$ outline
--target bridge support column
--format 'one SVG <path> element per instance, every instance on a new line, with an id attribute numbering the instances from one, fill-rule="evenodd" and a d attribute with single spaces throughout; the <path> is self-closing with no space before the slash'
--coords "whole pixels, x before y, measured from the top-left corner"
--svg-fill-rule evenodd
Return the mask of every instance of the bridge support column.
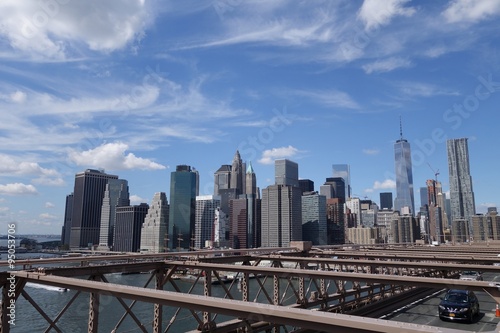
<path id="1" fill-rule="evenodd" d="M 10 300 L 8 296 L 9 292 L 9 284 L 7 281 L 2 287 L 2 302 L 0 308 L 1 313 L 0 314 L 1 320 L 0 333 L 8 333 L 10 332 L 10 328 L 9 317 L 6 315 L 10 312 L 9 311 L 8 307 L 10 303 Z"/>
<path id="2" fill-rule="evenodd" d="M 273 275 L 273 305 L 280 305 L 279 298 L 279 276 L 275 275 Z M 280 331 L 280 326 L 275 324 L 272 330 L 272 333 L 279 333 Z"/>
<path id="3" fill-rule="evenodd" d="M 99 309 L 99 294 L 97 293 L 90 293 L 89 310 L 88 329 L 88 333 L 98 333 L 98 329 Z"/>
<path id="4" fill-rule="evenodd" d="M 249 300 L 249 273 L 243 273 L 243 275 L 240 281 L 241 281 L 241 286 L 242 300 L 248 302 Z"/>
<path id="5" fill-rule="evenodd" d="M 203 314 L 203 323 L 201 329 L 202 332 L 211 332 L 214 328 L 215 330 L 216 325 L 214 321 L 212 321 L 212 316 L 210 312 L 204 311 Z M 205 270 L 204 273 L 205 273 L 204 290 L 204 296 L 210 297 L 211 295 L 212 277 L 212 270 Z"/>
<path id="6" fill-rule="evenodd" d="M 154 333 L 161 333 L 162 331 L 162 320 L 163 308 L 161 304 L 155 303 L 154 306 L 153 332 Z M 164 273 L 160 270 L 158 270 L 155 274 L 155 288 L 158 290 L 163 290 L 163 285 Z"/>

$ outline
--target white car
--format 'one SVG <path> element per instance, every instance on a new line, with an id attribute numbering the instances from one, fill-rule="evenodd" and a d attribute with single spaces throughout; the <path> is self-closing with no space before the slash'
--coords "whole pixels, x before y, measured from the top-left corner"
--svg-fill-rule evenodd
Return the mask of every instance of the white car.
<path id="1" fill-rule="evenodd" d="M 480 273 L 476 271 L 463 271 L 460 275 L 460 280 L 475 281 L 482 281 L 483 279 L 481 273 Z"/>

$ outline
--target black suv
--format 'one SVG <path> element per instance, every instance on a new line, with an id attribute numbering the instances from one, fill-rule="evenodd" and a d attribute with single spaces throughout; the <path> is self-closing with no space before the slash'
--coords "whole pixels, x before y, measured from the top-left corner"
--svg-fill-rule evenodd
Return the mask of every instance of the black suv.
<path id="1" fill-rule="evenodd" d="M 440 319 L 461 320 L 471 322 L 473 322 L 475 316 L 479 314 L 480 312 L 478 299 L 472 291 L 464 290 L 448 290 L 446 294 L 442 299 L 438 307 L 438 311 Z"/>

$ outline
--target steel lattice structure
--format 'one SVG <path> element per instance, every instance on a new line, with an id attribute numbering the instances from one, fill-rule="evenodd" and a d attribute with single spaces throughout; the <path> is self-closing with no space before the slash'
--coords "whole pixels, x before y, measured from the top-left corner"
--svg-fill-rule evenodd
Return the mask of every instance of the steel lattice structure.
<path id="1" fill-rule="evenodd" d="M 368 318 L 361 319 L 355 313 L 362 314 L 366 305 L 375 306 L 401 303 L 400 297 L 425 290 L 449 288 L 485 291 L 500 304 L 500 292 L 496 284 L 480 281 L 464 281 L 453 278 L 463 269 L 500 273 L 500 267 L 492 265 L 500 249 L 484 248 L 454 247 L 454 251 L 448 252 L 443 249 L 395 247 L 391 248 L 320 248 L 307 251 L 294 248 L 205 251 L 148 255 L 134 254 L 94 256 L 17 261 L 19 270 L 0 273 L 0 282 L 2 286 L 1 333 L 9 333 L 8 306 L 13 298 L 24 297 L 47 322 L 47 331 L 63 332 L 57 324 L 77 297 L 88 293 L 88 333 L 97 333 L 99 325 L 99 304 L 102 296 L 113 296 L 123 308 L 124 312 L 114 329 L 119 329 L 125 318 L 130 317 L 141 332 L 169 332 L 175 317 L 168 323 L 162 322 L 164 307 L 188 310 L 196 324 L 198 332 L 284 332 L 313 330 L 317 331 L 368 332 L 457 332 L 461 331 Z M 76 290 L 76 294 L 63 307 L 56 317 L 51 318 L 26 291 L 25 286 L 28 282 Z M 143 287 L 125 286 L 108 282 L 107 273 L 149 272 L 149 278 Z M 139 301 L 153 304 L 153 324 L 148 328 L 134 313 L 134 305 Z M 188 292 L 182 292 L 178 280 L 180 276 L 189 276 L 192 286 Z M 213 285 L 219 285 L 224 291 L 223 296 L 215 296 L 212 292 Z M 194 294 L 194 285 L 203 286 L 201 294 Z M 219 320 L 220 315 L 231 316 L 232 320 Z M 15 280 L 15 292 L 11 294 L 12 288 L 12 275 Z M 253 290 L 249 283 L 251 279 L 255 281 Z"/>

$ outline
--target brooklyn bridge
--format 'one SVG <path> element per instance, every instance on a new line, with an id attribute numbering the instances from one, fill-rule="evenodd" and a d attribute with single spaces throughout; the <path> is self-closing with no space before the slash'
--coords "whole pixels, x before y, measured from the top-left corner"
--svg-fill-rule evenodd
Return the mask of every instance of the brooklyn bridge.
<path id="1" fill-rule="evenodd" d="M 99 323 L 113 321 L 111 332 L 180 332 L 175 328 L 181 311 L 188 313 L 191 332 L 433 332 L 498 331 L 500 294 L 500 266 L 495 265 L 499 262 L 500 245 L 410 246 L 402 244 L 384 245 L 311 247 L 305 242 L 297 242 L 286 248 L 270 248 L 176 252 L 156 254 L 112 254 L 82 253 L 76 256 L 41 259 L 17 260 L 14 268 L 2 260 L 0 278 L 2 289 L 1 318 L 1 333 L 15 332 L 11 306 L 23 298 L 23 306 L 31 307 L 46 324 L 45 332 L 66 332 L 61 323 L 70 319 L 69 310 L 77 299 L 84 298 L 86 303 L 85 329 L 90 333 L 104 332 Z M 459 325 L 443 323 L 438 319 L 436 299 L 447 289 L 464 289 L 473 291 L 480 296 L 481 312 L 475 323 Z M 35 285 L 57 287 L 71 292 L 65 303 L 59 304 L 56 313 L 49 313 L 26 285 Z M 140 286 L 109 281 L 112 274 L 127 274 L 141 273 L 144 283 Z M 115 318 L 110 317 L 103 302 L 104 298 L 112 298 L 121 314 Z M 146 321 L 135 311 L 139 303 L 151 304 L 150 321 Z M 414 306 L 423 309 L 410 321 L 394 314 L 410 309 Z M 462 271 L 477 271 L 483 276 L 484 280 L 463 280 L 458 278 Z M 123 328 L 125 319 L 133 323 L 133 330 Z M 23 318 L 17 313 L 16 322 L 22 322 Z"/>

